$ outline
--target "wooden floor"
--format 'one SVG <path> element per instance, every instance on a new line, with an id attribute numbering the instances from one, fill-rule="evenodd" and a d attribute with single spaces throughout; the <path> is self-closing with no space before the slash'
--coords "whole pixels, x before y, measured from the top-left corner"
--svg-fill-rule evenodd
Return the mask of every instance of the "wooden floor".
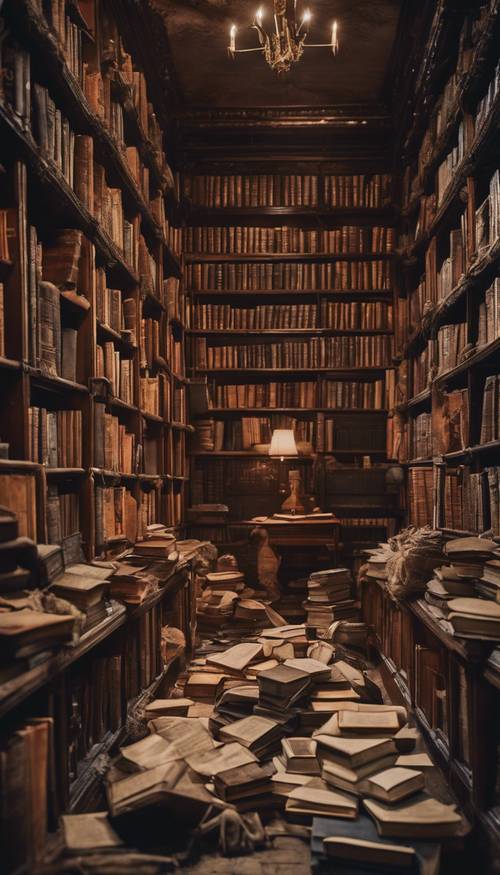
<path id="1" fill-rule="evenodd" d="M 182 872 L 191 875 L 310 875 L 311 870 L 310 859 L 309 842 L 295 837 L 283 836 L 274 839 L 271 847 L 255 852 L 248 856 L 228 858 L 218 854 L 204 854 L 197 863 L 183 867 Z"/>

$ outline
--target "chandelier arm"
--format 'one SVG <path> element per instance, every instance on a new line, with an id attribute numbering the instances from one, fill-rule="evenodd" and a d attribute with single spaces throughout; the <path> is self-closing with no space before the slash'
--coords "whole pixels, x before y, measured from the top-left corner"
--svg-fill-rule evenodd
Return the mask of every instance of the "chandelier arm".
<path id="1" fill-rule="evenodd" d="M 259 47 L 243 49 L 236 49 L 231 53 L 235 54 L 242 53 L 257 52 L 261 52 L 265 51 L 263 46 L 259 46 Z"/>

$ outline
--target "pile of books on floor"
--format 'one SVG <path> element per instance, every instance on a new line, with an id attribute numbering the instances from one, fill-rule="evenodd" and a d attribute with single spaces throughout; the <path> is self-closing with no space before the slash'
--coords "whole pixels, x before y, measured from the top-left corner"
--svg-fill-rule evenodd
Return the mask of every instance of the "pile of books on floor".
<path id="1" fill-rule="evenodd" d="M 128 829 L 135 816 L 154 817 L 160 804 L 159 830 L 167 810 L 194 824 L 212 806 L 222 809 L 229 807 L 244 815 L 251 811 L 263 818 L 281 817 L 312 829 L 312 854 L 320 864 L 368 861 L 374 872 L 398 871 L 425 846 L 427 856 L 439 859 L 439 842 L 462 831 L 462 819 L 453 805 L 434 798 L 425 785 L 433 766 L 418 732 L 409 723 L 405 707 L 378 702 L 363 667 L 335 658 L 334 648 L 327 641 L 307 642 L 304 626 L 283 626 L 265 629 L 261 635 L 224 649 L 207 642 L 197 653 L 175 692 L 183 698 L 151 702 L 145 712 L 148 734 L 138 742 L 122 747 L 106 776 L 108 806 L 117 827 L 125 815 Z M 325 706 L 316 724 L 301 720 L 319 703 Z"/>
<path id="2" fill-rule="evenodd" d="M 317 636 L 325 635 L 332 622 L 339 619 L 357 619 L 359 615 L 359 610 L 352 596 L 352 589 L 353 585 L 351 573 L 347 568 L 336 568 L 314 572 L 310 575 L 307 583 L 308 593 L 307 599 L 303 604 L 307 617 L 307 625 L 316 630 Z"/>
<path id="3" fill-rule="evenodd" d="M 197 600 L 197 627 L 201 634 L 216 636 L 223 635 L 227 638 L 239 640 L 244 636 L 255 635 L 271 622 L 284 623 L 283 619 L 268 603 L 267 595 L 264 591 L 260 599 L 259 593 L 247 586 L 244 574 L 239 570 L 235 556 L 226 555 L 218 558 L 216 571 L 207 573 L 203 579 L 203 588 Z"/>
<path id="4" fill-rule="evenodd" d="M 500 640 L 500 545 L 490 539 L 474 537 L 466 537 L 450 540 L 445 546 L 444 551 L 447 564 L 435 569 L 433 578 L 428 582 L 425 594 L 425 600 L 444 629 L 453 635 L 468 638 L 488 640 Z"/>

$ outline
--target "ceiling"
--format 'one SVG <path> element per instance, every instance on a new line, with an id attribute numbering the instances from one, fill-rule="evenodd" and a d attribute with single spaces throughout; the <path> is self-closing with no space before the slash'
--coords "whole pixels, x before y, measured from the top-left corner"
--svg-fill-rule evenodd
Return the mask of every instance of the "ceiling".
<path id="1" fill-rule="evenodd" d="M 154 6 L 161 11 L 165 21 L 175 75 L 180 89 L 182 102 L 189 108 L 295 107 L 299 106 L 318 107 L 339 104 L 367 104 L 379 102 L 395 38 L 401 0 L 312 0 L 303 4 L 298 0 L 298 8 L 312 7 L 313 17 L 309 38 L 311 42 L 328 42 L 333 18 L 338 20 L 340 48 L 338 56 L 334 58 L 328 48 L 310 49 L 288 74 L 278 77 L 258 54 L 238 55 L 234 61 L 227 54 L 230 27 L 234 22 L 239 28 L 238 45 L 255 45 L 255 31 L 245 30 L 261 0 L 153 0 Z M 272 0 L 266 0 L 262 3 L 267 13 L 264 23 L 271 23 Z"/>

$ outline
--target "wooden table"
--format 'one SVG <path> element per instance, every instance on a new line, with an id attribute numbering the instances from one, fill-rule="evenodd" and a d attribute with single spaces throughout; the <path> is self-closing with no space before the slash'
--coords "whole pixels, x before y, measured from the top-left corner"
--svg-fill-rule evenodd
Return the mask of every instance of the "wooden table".
<path id="1" fill-rule="evenodd" d="M 321 518 L 316 519 L 309 517 L 305 519 L 285 520 L 269 517 L 262 521 L 246 520 L 236 524 L 247 527 L 261 527 L 267 529 L 271 546 L 326 546 L 336 551 L 340 540 L 340 521 L 334 516 L 327 519 Z"/>

